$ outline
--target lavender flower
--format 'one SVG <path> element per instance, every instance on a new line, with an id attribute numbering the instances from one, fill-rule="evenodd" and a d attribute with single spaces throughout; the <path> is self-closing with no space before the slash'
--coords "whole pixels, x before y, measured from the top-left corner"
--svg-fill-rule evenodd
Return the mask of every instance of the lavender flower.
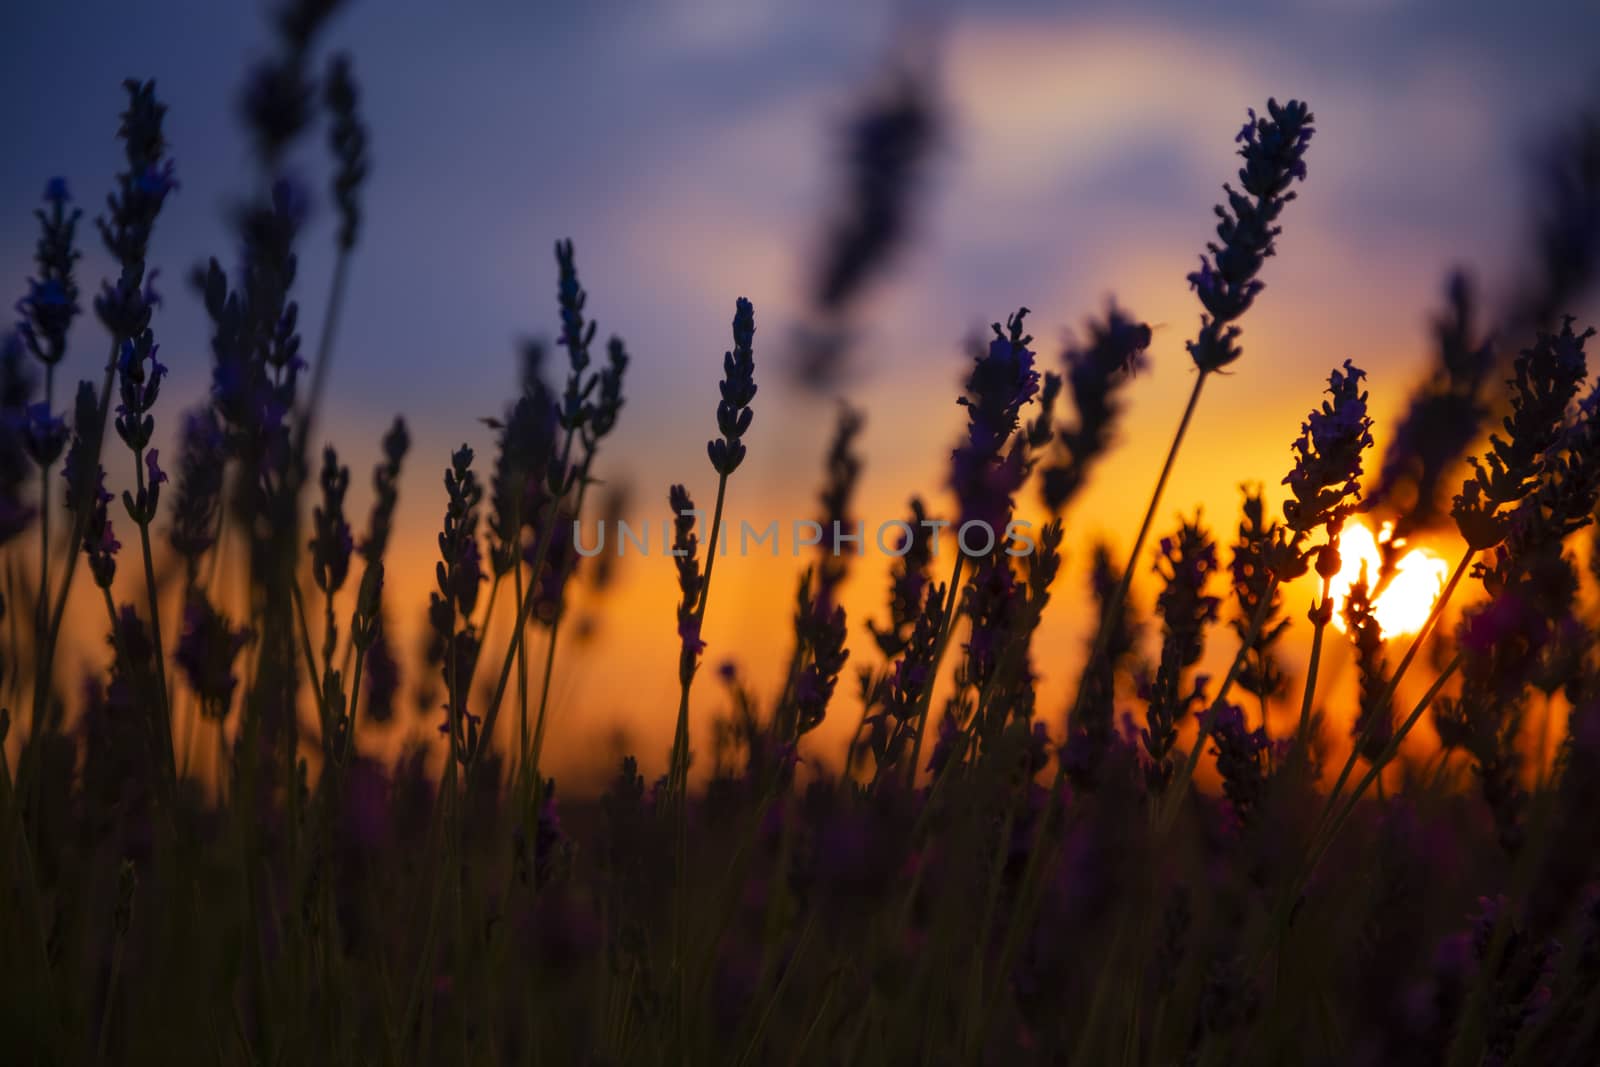
<path id="1" fill-rule="evenodd" d="M 1487 412 L 1481 400 L 1482 386 L 1493 366 L 1495 352 L 1491 341 L 1478 337 L 1474 325 L 1475 299 L 1469 277 L 1459 272 L 1452 275 L 1447 286 L 1448 311 L 1433 321 L 1436 361 L 1428 379 L 1414 393 L 1383 458 L 1377 484 L 1368 495 L 1369 501 L 1386 503 L 1396 514 L 1395 537 L 1429 526 L 1439 515 L 1439 484 L 1475 440 Z"/>
<path id="2" fill-rule="evenodd" d="M 1594 330 L 1574 335 L 1569 317 L 1558 334 L 1541 333 L 1533 347 L 1523 350 L 1514 363 L 1514 377 L 1510 380 L 1512 412 L 1502 420 L 1507 436 L 1491 435 L 1488 455 L 1471 460 L 1474 472 L 1455 499 L 1452 514 L 1464 539 L 1473 550 L 1489 549 L 1505 537 L 1509 522 L 1499 507 L 1517 503 L 1527 496 L 1545 465 L 1545 456 L 1558 440 L 1567 406 L 1573 400 L 1587 373 L 1584 343 Z"/>
<path id="3" fill-rule="evenodd" d="M 698 539 L 694 531 L 696 510 L 687 490 L 682 485 L 673 485 L 669 491 L 669 501 L 673 514 L 674 538 L 671 550 L 676 567 L 681 597 L 677 611 L 678 631 L 682 647 L 680 662 L 680 681 L 685 685 L 692 675 L 699 656 L 705 646 L 700 637 L 697 609 L 702 589 L 702 577 L 697 556 Z"/>
<path id="4" fill-rule="evenodd" d="M 1241 640 L 1249 636 L 1252 621 L 1270 589 L 1271 598 L 1260 626 L 1256 631 L 1236 684 L 1265 702 L 1282 692 L 1286 679 L 1275 657 L 1274 646 L 1288 628 L 1289 620 L 1279 618 L 1281 596 L 1273 580 L 1273 560 L 1286 543 L 1286 535 L 1281 523 L 1265 521 L 1265 505 L 1261 489 L 1244 487 L 1243 517 L 1239 525 L 1239 536 L 1233 548 L 1230 570 L 1238 613 L 1230 622 Z"/>
<path id="5" fill-rule="evenodd" d="M 95 302 L 96 312 L 114 339 L 124 340 L 144 333 L 157 298 L 151 286 L 155 273 L 145 270 L 149 244 L 155 222 L 169 194 L 177 187 L 172 159 L 166 158 L 167 142 L 162 128 L 167 108 L 155 96 L 155 82 L 129 79 L 123 83 L 129 102 L 117 134 L 124 142 L 127 168 L 116 176 L 117 186 L 107 201 L 108 215 L 97 219 L 97 226 L 108 251 L 121 267 L 118 281 L 105 283 Z"/>
<path id="6" fill-rule="evenodd" d="M 156 357 L 159 348 L 150 330 L 146 329 L 138 335 L 122 342 L 117 363 L 120 401 L 117 407 L 115 424 L 118 434 L 132 451 L 140 452 L 148 446 L 154 431 L 154 418 L 149 414 L 158 398 L 161 384 L 168 370 Z"/>
<path id="7" fill-rule="evenodd" d="M 211 548 L 216 539 L 225 468 L 224 434 L 213 409 L 207 406 L 190 411 L 182 420 L 175 499 L 169 541 L 173 549 L 185 559 L 192 572 L 200 557 Z"/>
<path id="8" fill-rule="evenodd" d="M 824 530 L 822 545 L 831 546 L 836 550 L 822 552 L 818 578 L 818 602 L 829 605 L 834 602 L 836 591 L 848 573 L 848 554 L 837 550 L 837 543 L 829 540 L 835 533 L 851 529 L 855 523 L 850 514 L 850 503 L 860 476 L 863 460 L 852 447 L 864 426 L 864 415 L 846 406 L 841 406 L 825 462 L 826 478 L 821 496 L 822 514 L 819 520 Z"/>
<path id="9" fill-rule="evenodd" d="M 476 535 L 479 506 L 483 493 L 472 466 L 473 449 L 464 444 L 452 454 L 451 467 L 446 470 L 444 479 L 448 500 L 443 529 L 439 537 L 441 559 L 436 565 L 436 591 L 430 594 L 430 619 L 437 641 L 442 645 L 449 696 L 442 732 L 450 736 L 452 754 L 463 764 L 471 761 L 479 744 L 478 717 L 466 710 L 467 690 L 479 650 L 478 637 L 470 621 L 458 629 L 457 620 L 471 620 L 484 578 Z"/>
<path id="10" fill-rule="evenodd" d="M 1240 192 L 1225 184 L 1229 204 L 1216 206 L 1218 242 L 1208 242 L 1209 256 L 1201 255 L 1201 268 L 1187 277 L 1205 310 L 1197 338 L 1186 346 L 1203 374 L 1226 367 L 1239 358 L 1237 319 L 1247 310 L 1264 285 L 1257 277 L 1265 259 L 1275 252 L 1274 241 L 1282 229 L 1275 224 L 1285 204 L 1296 197 L 1290 184 L 1305 177 L 1304 155 L 1314 131 L 1312 115 L 1304 103 L 1292 99 L 1283 106 L 1269 98 L 1268 117 L 1258 117 L 1252 108 L 1249 120 L 1237 136 L 1244 165 L 1239 169 Z"/>
<path id="11" fill-rule="evenodd" d="M 25 498 L 25 487 L 32 474 L 26 441 L 27 412 L 33 386 L 25 365 L 22 342 L 13 332 L 0 337 L 0 545 L 4 545 L 24 530 L 34 517 L 35 506 Z"/>
<path id="12" fill-rule="evenodd" d="M 1382 629 L 1374 614 L 1374 600 L 1366 571 L 1363 566 L 1359 579 L 1350 588 L 1343 607 L 1346 628 L 1355 649 L 1360 691 L 1358 715 L 1352 725 L 1351 737 L 1361 744 L 1361 754 L 1370 762 L 1375 762 L 1387 746 L 1394 732 Z"/>
<path id="13" fill-rule="evenodd" d="M 910 516 L 905 522 L 906 530 L 893 545 L 898 559 L 891 569 L 888 605 L 890 618 L 882 628 L 870 620 L 867 624 L 884 658 L 892 660 L 904 652 L 909 642 L 911 632 L 922 613 L 925 594 L 930 581 L 929 571 L 934 543 L 932 529 L 922 500 L 914 497 L 910 502 Z"/>
<path id="14" fill-rule="evenodd" d="M 367 155 L 367 130 L 358 113 L 358 93 L 350 68 L 350 58 L 340 53 L 330 62 L 324 88 L 324 102 L 333 120 L 329 132 L 329 143 L 338 164 L 333 182 L 333 193 L 340 217 L 338 244 L 342 250 L 349 250 L 356 242 L 361 216 L 359 193 L 371 167 Z"/>
<path id="15" fill-rule="evenodd" d="M 36 465 L 42 468 L 49 468 L 59 458 L 68 441 L 69 432 L 64 420 L 52 414 L 47 404 L 41 402 L 28 406 L 22 428 L 22 438 L 26 452 Z"/>
<path id="16" fill-rule="evenodd" d="M 488 525 L 492 538 L 491 565 L 496 575 L 506 574 L 521 554 L 523 527 L 538 526 L 546 496 L 541 490 L 546 472 L 555 459 L 556 441 L 556 411 L 533 396 L 524 395 L 515 402 L 503 421 L 492 424 L 499 430 L 494 470 L 490 480 L 490 514 Z"/>
<path id="17" fill-rule="evenodd" d="M 1061 460 L 1043 469 L 1042 489 L 1044 502 L 1053 515 L 1060 512 L 1086 484 L 1091 467 L 1110 447 L 1123 407 L 1117 394 L 1145 364 L 1145 353 L 1151 341 L 1150 326 L 1126 317 L 1113 301 L 1108 307 L 1103 321 L 1090 320 L 1087 341 L 1083 346 L 1069 345 L 1063 356 L 1067 384 L 1078 416 L 1075 425 L 1059 430 Z"/>
<path id="18" fill-rule="evenodd" d="M 1320 409 L 1309 414 L 1294 445 L 1295 466 L 1283 481 L 1295 498 L 1284 503 L 1285 524 L 1296 534 L 1304 534 L 1324 526 L 1336 531 L 1348 515 L 1355 511 L 1359 500 L 1363 451 L 1372 445 L 1371 420 L 1367 413 L 1367 394 L 1359 388 L 1365 372 L 1346 359 L 1343 373 L 1334 369 L 1329 378 L 1330 401 L 1324 401 Z"/>
<path id="19" fill-rule="evenodd" d="M 1098 779 L 1107 753 L 1115 742 L 1115 679 L 1117 671 L 1137 650 L 1142 628 L 1130 604 L 1125 602 L 1112 621 L 1111 608 L 1115 592 L 1121 585 L 1122 578 L 1107 544 L 1100 542 L 1094 546 L 1090 571 L 1090 590 L 1098 609 L 1099 626 L 1108 633 L 1103 656 L 1093 657 L 1094 638 L 1090 640 L 1090 655 L 1079 683 L 1084 698 L 1077 702 L 1076 713 L 1067 724 L 1067 740 L 1062 752 L 1063 769 L 1076 787 L 1091 788 Z"/>
<path id="20" fill-rule="evenodd" d="M 1513 323 L 1526 328 L 1549 329 L 1563 312 L 1579 300 L 1600 271 L 1600 115 L 1592 105 L 1584 112 L 1566 119 L 1552 133 L 1536 159 L 1535 186 L 1529 227 L 1533 232 L 1533 264 L 1517 274 L 1532 281 L 1513 300 Z"/>
<path id="21" fill-rule="evenodd" d="M 905 238 L 917 192 L 943 121 L 930 78 L 924 72 L 931 67 L 926 56 L 899 63 L 882 84 L 865 95 L 843 129 L 839 200 L 810 283 L 811 301 L 821 326 L 802 333 L 796 368 L 801 383 L 818 392 L 838 379 L 845 366 L 850 346 L 849 318 L 875 275 L 881 275 Z"/>
<path id="22" fill-rule="evenodd" d="M 108 510 L 112 495 L 104 488 L 105 472 L 101 467 L 98 472 L 93 495 L 88 504 L 89 509 L 83 527 L 82 545 L 93 579 L 100 588 L 109 590 L 114 579 L 116 567 L 116 555 L 122 546 L 115 537 Z"/>
<path id="23" fill-rule="evenodd" d="M 183 627 L 174 657 L 200 702 L 201 714 L 216 722 L 225 720 L 230 710 L 237 682 L 233 663 L 254 634 L 246 627 L 234 630 L 227 617 L 216 610 L 203 594 L 195 593 L 185 608 Z"/>
<path id="24" fill-rule="evenodd" d="M 341 588 L 348 574 L 353 545 L 350 527 L 344 516 L 343 501 L 349 482 L 349 468 L 339 466 L 336 451 L 331 446 L 326 448 L 319 482 L 323 501 L 313 512 L 314 537 L 309 543 L 312 561 L 313 576 L 319 589 L 330 597 Z"/>
<path id="25" fill-rule="evenodd" d="M 1194 704 L 1203 703 L 1204 678 L 1197 681 L 1195 691 L 1187 697 L 1179 695 L 1183 672 L 1201 657 L 1204 627 L 1216 621 L 1221 600 L 1205 591 L 1218 565 L 1215 544 L 1197 516 L 1194 521 L 1183 521 L 1176 537 L 1162 538 L 1156 570 L 1165 584 L 1155 604 L 1163 622 L 1163 642 L 1157 672 L 1149 692 L 1150 703 L 1143 740 L 1151 760 L 1150 779 L 1154 790 L 1163 789 L 1171 774 L 1170 753 L 1176 738 L 1176 728 Z"/>
<path id="26" fill-rule="evenodd" d="M 734 347 L 724 355 L 724 376 L 720 385 L 721 397 L 717 410 L 717 421 L 721 439 L 708 442 L 707 450 L 712 465 L 724 478 L 734 472 L 742 462 L 747 451 L 741 440 L 751 424 L 752 412 L 749 406 L 756 393 L 752 345 L 754 330 L 753 304 L 741 296 L 737 301 L 733 325 Z"/>
<path id="27" fill-rule="evenodd" d="M 1223 780 L 1224 794 L 1241 820 L 1248 822 L 1255 814 L 1266 792 L 1268 773 L 1267 757 L 1270 744 L 1264 725 L 1253 730 L 1248 728 L 1243 709 L 1225 701 L 1212 712 L 1211 738 L 1218 771 Z"/>
<path id="28" fill-rule="evenodd" d="M 1011 512 L 1012 498 L 1027 475 L 1022 441 L 1003 458 L 1000 454 L 1019 426 L 1021 409 L 1037 394 L 1041 378 L 1034 368 L 1034 354 L 1027 346 L 1033 339 L 1023 331 L 1028 308 L 1022 308 L 1007 320 L 1005 330 L 996 322 L 992 327 L 995 335 L 986 352 L 978 356 L 965 384 L 965 394 L 957 400 L 968 412 L 967 436 L 952 454 L 951 485 L 960 503 L 962 523 L 983 522 L 996 532 L 1003 528 Z"/>
<path id="29" fill-rule="evenodd" d="M 66 501 L 69 511 L 85 507 L 93 494 L 97 475 L 99 440 L 102 431 L 98 398 L 94 384 L 89 381 L 80 381 L 75 399 L 72 435 L 61 474 L 66 484 Z"/>
<path id="30" fill-rule="evenodd" d="M 841 673 L 848 659 L 846 618 L 844 609 L 832 603 L 821 589 L 813 596 L 809 572 L 802 583 L 795 621 L 797 643 L 806 662 L 800 669 L 794 683 L 794 720 L 792 730 L 785 730 L 779 743 L 792 744 L 821 724 Z"/>
<path id="31" fill-rule="evenodd" d="M 50 210 L 38 209 L 35 213 L 42 229 L 34 251 L 38 277 L 29 279 L 27 296 L 18 302 L 17 311 L 23 318 L 16 329 L 36 358 L 48 366 L 56 365 L 65 356 L 67 334 L 72 321 L 80 311 L 74 266 L 81 254 L 74 246 L 76 225 L 82 214 L 77 208 L 67 209 L 71 201 L 65 180 L 58 177 L 49 181 L 44 198 Z"/>
<path id="32" fill-rule="evenodd" d="M 410 440 L 404 420 L 397 416 L 382 441 L 383 460 L 374 467 L 373 478 L 374 501 L 370 514 L 367 533 L 359 550 L 364 559 L 370 564 L 382 559 L 391 533 L 394 511 L 398 501 L 398 483 L 404 458 L 410 448 Z"/>

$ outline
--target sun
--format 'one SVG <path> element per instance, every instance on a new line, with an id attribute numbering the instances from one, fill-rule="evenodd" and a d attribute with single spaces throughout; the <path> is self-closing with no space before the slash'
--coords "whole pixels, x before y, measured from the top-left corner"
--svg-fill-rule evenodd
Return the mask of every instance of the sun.
<path id="1" fill-rule="evenodd" d="M 1374 615 L 1385 638 L 1416 633 L 1422 629 L 1447 580 L 1449 566 L 1446 560 L 1424 547 L 1410 548 L 1397 562 L 1394 574 L 1375 601 Z M 1351 587 L 1359 580 L 1364 568 L 1370 582 L 1379 574 L 1382 558 L 1381 546 L 1390 544 L 1394 524 L 1385 522 L 1377 535 L 1359 520 L 1352 520 L 1343 528 L 1339 543 L 1341 568 L 1330 584 L 1330 593 L 1334 608 L 1332 622 L 1341 632 L 1347 628 L 1341 610 Z M 1391 546 L 1397 549 L 1405 545 L 1401 539 Z"/>

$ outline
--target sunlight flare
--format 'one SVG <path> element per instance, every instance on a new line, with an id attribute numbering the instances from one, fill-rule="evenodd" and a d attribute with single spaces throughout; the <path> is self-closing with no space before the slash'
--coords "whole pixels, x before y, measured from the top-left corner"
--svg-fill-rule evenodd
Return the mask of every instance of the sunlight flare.
<path id="1" fill-rule="evenodd" d="M 1380 586 L 1374 602 L 1374 614 L 1385 638 L 1417 633 L 1422 629 L 1446 582 L 1449 572 L 1449 562 L 1426 547 L 1412 547 L 1397 559 L 1392 576 Z M 1404 548 L 1405 540 L 1393 540 L 1393 523 L 1385 522 L 1377 534 L 1359 520 L 1352 520 L 1344 527 L 1339 544 L 1341 568 L 1329 587 L 1334 606 L 1333 625 L 1342 632 L 1346 629 L 1342 608 L 1351 588 L 1365 573 L 1372 582 L 1380 574 L 1385 545 L 1392 551 Z"/>

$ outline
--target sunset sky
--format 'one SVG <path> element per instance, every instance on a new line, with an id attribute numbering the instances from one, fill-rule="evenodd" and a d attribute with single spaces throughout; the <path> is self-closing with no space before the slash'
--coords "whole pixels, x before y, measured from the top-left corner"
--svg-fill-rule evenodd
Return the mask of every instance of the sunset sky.
<path id="1" fill-rule="evenodd" d="M 674 480 L 708 505 L 717 483 L 705 456 L 735 296 L 755 301 L 758 383 L 749 459 L 730 485 L 729 515 L 756 523 L 811 518 L 836 401 L 803 393 L 779 369 L 805 312 L 804 283 L 834 196 L 839 123 L 908 30 L 928 39 L 948 120 L 909 244 L 870 298 L 847 400 L 867 414 L 866 467 L 855 511 L 871 526 L 901 516 L 912 492 L 948 513 L 943 467 L 959 427 L 964 337 L 1026 304 L 1044 367 L 1056 367 L 1063 339 L 1110 298 L 1156 327 L 1150 371 L 1135 382 L 1120 447 L 1069 515 L 1069 562 L 1081 565 L 1097 536 L 1128 546 L 1195 372 L 1182 346 L 1199 322 L 1185 279 L 1209 235 L 1245 108 L 1292 96 L 1309 100 L 1317 118 L 1308 174 L 1243 332 L 1244 360 L 1208 387 L 1157 527 L 1202 504 L 1221 542 L 1232 540 L 1240 481 L 1264 481 L 1274 502 L 1301 418 L 1345 357 L 1367 368 L 1380 448 L 1429 354 L 1428 324 L 1449 267 L 1464 266 L 1501 298 L 1526 260 L 1527 157 L 1555 122 L 1600 99 L 1600 8 L 1594 5 L 1325 0 L 1223 4 L 787 3 L 747 0 L 636 3 L 365 2 L 339 18 L 330 39 L 353 54 L 375 158 L 323 427 L 352 469 L 351 513 L 364 523 L 380 433 L 397 412 L 414 431 L 390 571 L 395 626 L 410 649 L 432 577 L 447 451 L 465 439 L 489 462 L 492 434 L 478 418 L 500 414 L 516 383 L 515 341 L 556 329 L 554 239 L 571 236 L 599 328 L 625 336 L 634 357 L 621 424 L 598 474 L 631 487 L 636 514 L 660 521 Z M 183 279 L 206 256 L 235 260 L 225 210 L 248 186 L 251 156 L 234 112 L 246 63 L 265 48 L 265 27 L 245 3 L 59 1 L 0 12 L 0 68 L 8 157 L 0 176 L 0 269 L 14 299 L 31 270 L 34 207 L 48 177 L 62 175 L 91 215 L 111 185 L 122 77 L 156 78 L 182 188 L 165 209 L 153 243 L 166 302 L 154 325 L 174 378 L 157 411 L 162 439 L 209 381 L 205 318 Z M 659 760 L 670 737 L 676 695 L 673 573 L 667 559 L 628 557 L 594 640 L 557 675 L 553 754 L 586 768 L 618 724 Z M 719 562 L 705 633 L 711 667 L 730 656 L 768 693 L 787 652 L 795 558 Z M 1067 567 L 1036 647 L 1052 726 L 1081 653 L 1081 566 Z M 318 325 L 333 257 L 321 131 L 302 161 L 320 210 L 301 248 L 302 321 Z M 853 627 L 883 614 L 884 561 L 867 556 L 845 596 Z M 80 319 L 65 377 L 92 375 L 102 355 L 101 329 Z M 86 223 L 80 278 L 86 305 L 108 262 Z M 842 685 L 826 734 L 837 740 L 856 719 L 853 685 Z M 710 670 L 696 692 L 700 719 L 722 703 Z M 102 650 L 98 636 L 76 643 L 77 664 Z M 497 668 L 505 634 L 494 631 L 484 663 Z M 872 662 L 860 627 L 850 667 Z M 1295 589 L 1287 606 L 1301 620 L 1308 594 Z"/>

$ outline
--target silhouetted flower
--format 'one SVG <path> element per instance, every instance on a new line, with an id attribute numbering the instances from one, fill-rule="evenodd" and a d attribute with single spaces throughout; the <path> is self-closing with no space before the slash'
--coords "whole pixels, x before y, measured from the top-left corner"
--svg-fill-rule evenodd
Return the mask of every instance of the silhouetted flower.
<path id="1" fill-rule="evenodd" d="M 733 327 L 734 347 L 724 356 L 724 376 L 720 385 L 721 397 L 717 410 L 717 422 L 722 438 L 708 442 L 707 449 L 713 467 L 723 476 L 733 474 L 747 453 L 741 439 L 751 424 L 752 412 L 749 406 L 758 389 L 754 380 L 753 335 L 755 330 L 753 304 L 741 296 L 737 302 Z"/>
<path id="2" fill-rule="evenodd" d="M 1157 790 L 1164 787 L 1170 775 L 1169 755 L 1176 738 L 1176 728 L 1194 704 L 1203 705 L 1204 678 L 1197 680 L 1194 691 L 1188 697 L 1180 696 L 1183 672 L 1201 657 L 1204 627 L 1216 621 L 1221 600 L 1205 591 L 1218 565 L 1215 545 L 1198 518 L 1181 523 L 1177 536 L 1161 539 L 1156 571 L 1165 583 L 1155 605 L 1163 623 L 1163 639 L 1157 673 L 1149 689 L 1148 723 L 1143 735 L 1146 750 L 1152 761 L 1151 782 Z"/>
<path id="3" fill-rule="evenodd" d="M 1394 729 L 1381 626 L 1374 614 L 1373 597 L 1364 565 L 1360 577 L 1349 589 L 1343 607 L 1346 629 L 1355 648 L 1360 687 L 1359 710 L 1351 729 L 1351 736 L 1360 743 L 1362 755 L 1370 761 L 1376 761 L 1391 739 Z"/>
<path id="4" fill-rule="evenodd" d="M 120 402 L 116 408 L 115 426 L 119 435 L 132 451 L 141 451 L 148 446 L 154 431 L 154 418 L 149 414 L 158 398 L 161 384 L 168 370 L 156 357 L 159 347 L 154 341 L 151 331 L 145 329 L 138 336 L 122 341 L 117 364 Z"/>
<path id="5" fill-rule="evenodd" d="M 1234 322 L 1245 313 L 1264 284 L 1257 278 L 1265 258 L 1275 253 L 1274 241 L 1281 231 L 1275 223 L 1285 204 L 1296 197 L 1290 184 L 1305 177 L 1304 153 L 1314 132 L 1313 117 L 1304 103 L 1291 99 L 1285 106 L 1269 99 L 1267 118 L 1253 112 L 1237 138 L 1244 163 L 1238 173 L 1241 191 L 1224 184 L 1229 204 L 1216 206 L 1218 242 L 1208 243 L 1209 256 L 1201 255 L 1201 268 L 1187 277 L 1205 310 L 1197 338 L 1186 346 L 1201 372 L 1215 371 L 1235 361 L 1241 354 L 1236 342 L 1240 332 Z"/>
<path id="6" fill-rule="evenodd" d="M 1271 598 L 1238 677 L 1237 684 L 1245 691 L 1268 701 L 1281 691 L 1286 681 L 1272 649 L 1289 625 L 1288 620 L 1279 618 L 1281 595 L 1274 586 L 1271 562 L 1287 539 L 1281 523 L 1265 521 L 1265 505 L 1261 489 L 1245 487 L 1238 541 L 1234 544 L 1230 569 L 1238 613 L 1230 622 L 1242 641 L 1249 634 L 1251 622 L 1270 588 Z"/>
<path id="7" fill-rule="evenodd" d="M 1371 420 L 1367 413 L 1367 395 L 1359 386 L 1366 373 L 1346 359 L 1343 372 L 1331 371 L 1328 391 L 1333 398 L 1309 414 L 1293 447 L 1296 465 L 1282 483 L 1289 486 L 1294 499 L 1284 502 L 1284 516 L 1289 529 L 1300 535 L 1325 526 L 1335 529 L 1359 506 L 1363 451 L 1372 445 Z"/>
<path id="8" fill-rule="evenodd" d="M 1241 819 L 1247 821 L 1253 816 L 1265 793 L 1267 782 L 1267 756 L 1270 744 L 1265 728 L 1248 729 L 1243 708 L 1225 701 L 1212 712 L 1211 738 L 1218 771 L 1222 778 L 1224 793 Z"/>
<path id="9" fill-rule="evenodd" d="M 382 441 L 383 460 L 374 467 L 373 480 L 374 499 L 369 519 L 367 536 L 363 540 L 359 550 L 363 557 L 369 564 L 382 559 L 391 531 L 394 512 L 398 499 L 398 483 L 403 462 L 411 444 L 404 419 L 397 416 Z"/>
<path id="10" fill-rule="evenodd" d="M 910 503 L 910 515 L 898 537 L 892 543 L 892 551 L 898 555 L 898 561 L 891 566 L 888 622 L 882 627 L 869 620 L 867 624 L 884 657 L 892 660 L 905 650 L 911 630 L 922 613 L 924 596 L 930 581 L 929 570 L 934 545 L 933 530 L 927 519 L 927 514 L 921 499 L 913 497 Z"/>
<path id="11" fill-rule="evenodd" d="M 146 280 L 145 264 L 152 229 L 168 195 L 177 188 L 173 161 L 165 156 L 168 147 L 162 126 L 168 108 L 155 97 L 155 82 L 129 79 L 122 84 L 128 96 L 128 106 L 122 114 L 118 135 L 123 140 L 127 169 L 118 174 L 116 188 L 108 198 L 109 215 L 96 221 L 107 250 L 123 269 L 115 290 L 127 296 L 138 292 Z M 120 338 L 130 337 L 143 329 L 121 329 L 107 321 L 113 335 Z M 108 286 L 101 299 L 108 298 L 113 290 Z"/>
<path id="12" fill-rule="evenodd" d="M 1010 516 L 1013 494 L 1020 488 L 1027 474 L 1025 442 L 1019 440 L 1004 457 L 1002 452 L 1019 426 L 1021 408 L 1034 399 L 1041 379 L 1034 367 L 1034 354 L 1027 346 L 1033 339 L 1023 331 L 1028 308 L 1022 308 L 1008 319 L 1004 330 L 997 322 L 991 326 L 996 336 L 986 351 L 978 354 L 958 402 L 968 410 L 967 434 L 952 454 L 951 483 L 960 504 L 962 525 L 972 522 L 984 523 L 998 536 Z"/>

